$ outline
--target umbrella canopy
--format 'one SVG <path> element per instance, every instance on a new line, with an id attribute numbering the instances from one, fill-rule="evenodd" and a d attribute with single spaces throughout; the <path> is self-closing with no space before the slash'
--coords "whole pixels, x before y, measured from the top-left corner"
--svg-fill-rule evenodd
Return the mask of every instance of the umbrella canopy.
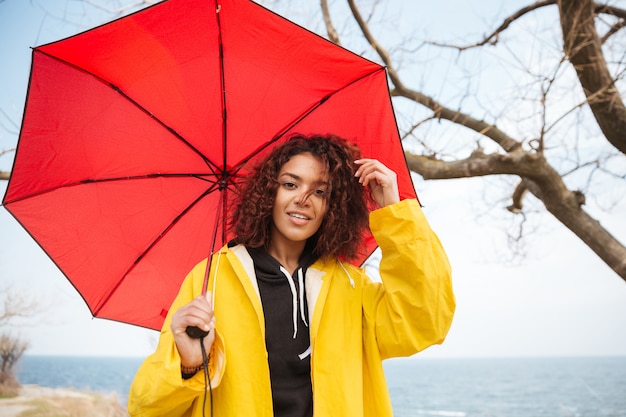
<path id="1" fill-rule="evenodd" d="M 375 157 L 398 173 L 401 198 L 416 197 L 403 153 L 389 95 L 385 68 L 338 46 L 248 0 L 166 0 L 151 7 L 77 35 L 34 48 L 28 94 L 15 161 L 3 205 L 33 237 L 83 297 L 94 316 L 159 329 L 186 273 L 212 250 L 212 235 L 220 246 L 228 237 L 222 228 L 231 186 L 244 174 L 250 159 L 294 133 L 335 133 L 359 144 L 365 157 Z M 376 247 L 371 237 L 368 241 L 370 251 Z"/>

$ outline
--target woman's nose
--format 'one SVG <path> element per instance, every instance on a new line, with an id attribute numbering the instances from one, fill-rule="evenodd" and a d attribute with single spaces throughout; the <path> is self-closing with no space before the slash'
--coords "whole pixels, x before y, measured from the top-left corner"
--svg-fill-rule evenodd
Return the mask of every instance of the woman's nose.
<path id="1" fill-rule="evenodd" d="M 296 200 L 296 204 L 300 205 L 304 205 L 308 204 L 309 200 L 310 195 L 311 197 L 312 192 L 310 191 L 303 191 L 297 196 Z"/>

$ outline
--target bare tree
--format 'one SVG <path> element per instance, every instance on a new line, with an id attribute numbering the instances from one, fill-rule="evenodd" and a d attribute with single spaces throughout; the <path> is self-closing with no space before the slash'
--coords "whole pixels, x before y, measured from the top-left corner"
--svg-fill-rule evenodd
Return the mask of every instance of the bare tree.
<path id="1" fill-rule="evenodd" d="M 20 384 L 15 375 L 15 367 L 19 360 L 28 348 L 29 343 L 21 338 L 10 333 L 9 329 L 20 319 L 29 318 L 35 315 L 39 310 L 38 304 L 32 299 L 22 294 L 20 294 L 10 287 L 6 287 L 0 290 L 0 327 L 4 330 L 0 334 L 0 394 L 5 395 L 15 395 Z"/>
<path id="2" fill-rule="evenodd" d="M 322 21 L 329 39 L 382 63 L 387 67 L 395 107 L 410 169 L 427 180 L 484 177 L 499 179 L 493 204 L 502 207 L 504 215 L 517 220 L 511 241 L 523 239 L 528 222 L 536 213 L 546 212 L 569 229 L 626 281 L 626 247 L 584 207 L 591 201 L 610 207 L 624 197 L 618 194 L 607 203 L 609 189 L 624 188 L 626 176 L 626 112 L 623 100 L 626 71 L 625 34 L 626 9 L 590 0 L 538 0 L 518 9 L 487 30 L 473 42 L 434 41 L 416 36 L 414 31 L 402 33 L 398 23 L 409 18 L 393 8 L 408 7 L 410 2 L 395 2 L 392 8 L 377 0 L 347 0 L 352 22 L 341 19 L 339 28 L 334 25 L 335 9 L 346 3 L 320 0 Z M 448 72 L 434 88 L 427 74 L 440 68 L 441 61 Z M 390 31 L 405 37 L 388 41 Z M 87 5 L 102 4 L 96 0 L 82 0 Z M 501 69 L 497 76 L 489 78 L 495 68 Z M 282 2 L 268 0 L 271 7 Z M 126 9 L 108 9 L 115 14 Z M 365 18 L 361 10 L 365 8 L 369 10 Z M 497 92 L 492 84 L 500 83 Z"/>
<path id="3" fill-rule="evenodd" d="M 15 374 L 15 366 L 28 347 L 28 343 L 21 339 L 4 334 L 0 334 L 0 395 L 6 396 L 9 395 L 16 395 L 19 387 L 19 382 Z"/>
<path id="4" fill-rule="evenodd" d="M 518 183 L 509 190 L 510 202 L 507 207 L 510 213 L 525 216 L 525 201 L 530 194 L 542 202 L 547 211 L 576 235 L 622 278 L 626 280 L 626 247 L 584 209 L 588 191 L 594 193 L 590 184 L 597 184 L 595 177 L 609 178 L 622 184 L 626 176 L 626 112 L 622 99 L 625 65 L 623 51 L 625 10 L 587 0 L 554 0 L 538 1 L 513 13 L 493 32 L 470 45 L 457 45 L 444 42 L 424 41 L 418 47 L 406 40 L 392 51 L 384 47 L 375 34 L 373 19 L 378 2 L 372 2 L 369 17 L 365 19 L 354 0 L 347 0 L 353 17 L 363 37 L 379 61 L 387 67 L 392 96 L 408 100 L 429 112 L 401 129 L 407 143 L 412 138 L 419 152 L 405 152 L 410 169 L 426 179 L 447 179 L 492 176 L 518 178 Z M 525 84 L 512 94 L 502 109 L 491 105 L 472 84 L 473 77 L 467 76 L 459 90 L 465 95 L 450 105 L 430 94 L 408 85 L 416 79 L 410 71 L 399 71 L 395 62 L 406 64 L 407 54 L 417 59 L 425 47 L 453 50 L 458 54 L 453 60 L 461 64 L 463 55 L 473 50 L 490 48 L 491 56 L 502 43 L 501 49 L 507 51 L 511 69 L 523 67 Z M 535 73 L 521 52 L 503 42 L 505 31 L 512 30 L 518 21 L 550 8 L 558 10 L 562 29 L 561 55 L 551 58 L 552 67 L 545 65 L 542 73 Z M 572 104 L 563 104 L 564 91 L 558 89 L 571 73 L 572 67 L 585 97 Z M 519 133 L 506 118 L 508 106 L 528 120 L 533 119 L 533 135 Z M 446 143 L 447 148 L 438 147 L 441 137 L 428 138 L 432 125 L 443 123 L 460 127 Z M 604 147 L 600 153 L 586 154 L 589 144 L 582 135 L 602 137 L 614 146 L 613 151 Z M 321 0 L 321 7 L 330 40 L 339 41 L 326 0 Z M 622 52 L 611 52 L 610 70 L 602 47 L 615 36 L 615 43 L 621 46 Z M 585 114 L 588 108 L 601 132 L 595 133 Z M 569 187 L 568 177 L 577 177 L 578 188 Z M 603 36 L 598 35 L 597 28 L 600 24 L 608 28 Z M 613 23 L 595 22 L 606 17 Z M 463 105 L 470 100 L 481 105 Z M 481 109 L 479 117 L 473 115 L 477 108 Z"/>

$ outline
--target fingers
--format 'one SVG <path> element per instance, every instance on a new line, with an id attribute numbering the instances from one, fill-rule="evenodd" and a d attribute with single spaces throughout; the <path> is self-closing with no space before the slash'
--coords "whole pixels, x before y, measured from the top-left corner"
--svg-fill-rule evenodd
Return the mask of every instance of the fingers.
<path id="1" fill-rule="evenodd" d="M 361 159 L 354 162 L 358 165 L 355 175 L 363 186 L 369 186 L 373 196 L 381 208 L 400 201 L 396 173 L 379 161 L 375 159 Z"/>
<path id="2" fill-rule="evenodd" d="M 206 296 L 202 295 L 197 297 L 187 304 L 176 311 L 172 318 L 171 329 L 176 334 L 184 333 L 188 326 L 195 326 L 205 331 L 209 331 L 215 326 L 215 319 L 210 299 L 210 292 Z"/>
<path id="3" fill-rule="evenodd" d="M 173 315 L 170 327 L 174 337 L 175 344 L 180 356 L 181 364 L 185 366 L 194 366 L 202 363 L 203 358 L 200 346 L 196 339 L 192 339 L 186 332 L 187 326 L 195 326 L 210 333 L 204 338 L 204 343 L 207 350 L 210 350 L 215 338 L 215 318 L 211 301 L 211 295 L 209 291 L 206 295 L 202 295 L 197 297 L 187 304 L 178 309 Z"/>
<path id="4" fill-rule="evenodd" d="M 361 159 L 354 162 L 359 166 L 354 176 L 359 178 L 359 182 L 365 185 L 369 185 L 371 181 L 375 180 L 379 183 L 391 183 L 395 181 L 396 174 L 379 161 L 374 159 Z"/>

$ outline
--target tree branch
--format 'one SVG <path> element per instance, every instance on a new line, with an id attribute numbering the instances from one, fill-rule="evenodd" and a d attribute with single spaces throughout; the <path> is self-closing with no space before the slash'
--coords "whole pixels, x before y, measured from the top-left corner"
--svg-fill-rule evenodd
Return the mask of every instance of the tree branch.
<path id="1" fill-rule="evenodd" d="M 131 9 L 144 5 L 151 5 L 156 4 L 159 0 L 138 0 L 133 3 L 126 4 L 116 9 L 110 9 L 103 6 L 91 0 L 82 0 L 87 4 L 91 5 L 93 7 L 114 15 L 120 15 Z"/>
<path id="2" fill-rule="evenodd" d="M 608 14 L 612 15 L 621 19 L 626 19 L 626 9 L 619 8 L 611 5 L 594 3 L 594 14 Z"/>
<path id="3" fill-rule="evenodd" d="M 526 196 L 528 192 L 528 188 L 522 179 L 517 185 L 512 196 L 512 205 L 507 206 L 507 210 L 515 214 L 519 214 L 522 213 L 523 204 L 523 200 L 525 196 Z"/>
<path id="4" fill-rule="evenodd" d="M 335 28 L 333 24 L 331 19 L 327 0 L 320 0 L 321 7 L 324 23 L 326 27 L 328 37 L 334 44 L 341 45 L 338 33 Z"/>
<path id="5" fill-rule="evenodd" d="M 0 170 L 0 180 L 8 180 L 10 176 L 10 171 L 4 171 Z M 17 149 L 14 147 L 13 148 L 9 148 L 1 150 L 0 151 L 0 157 L 7 153 L 12 152 L 13 152 Z"/>
<path id="6" fill-rule="evenodd" d="M 462 46 L 432 42 L 425 42 L 432 45 L 437 46 L 457 49 L 457 50 L 462 51 L 483 46 L 487 44 L 493 45 L 497 44 L 498 40 L 499 34 L 503 32 L 513 23 L 525 15 L 538 9 L 547 6 L 556 4 L 558 0 L 542 0 L 534 3 L 519 10 L 506 18 L 501 25 L 488 35 L 483 38 L 483 40 L 473 44 Z"/>
<path id="7" fill-rule="evenodd" d="M 14 152 L 16 149 L 16 147 L 11 147 L 6 149 L 0 150 L 0 157 L 7 153 Z"/>
<path id="8" fill-rule="evenodd" d="M 547 174 L 561 178 L 559 174 L 550 166 L 542 155 L 525 151 L 521 147 L 505 154 L 496 153 L 486 154 L 480 149 L 473 152 L 468 158 L 452 161 L 446 161 L 433 157 L 416 155 L 406 151 L 405 155 L 409 169 L 419 174 L 426 180 L 439 179 L 467 178 L 491 175 L 515 175 L 540 181 Z"/>
<path id="9" fill-rule="evenodd" d="M 535 154 L 519 149 L 505 155 L 495 154 L 486 155 L 479 150 L 463 160 L 448 162 L 431 157 L 419 156 L 405 152 L 409 168 L 427 179 L 437 179 L 460 178 L 499 174 L 518 175 L 526 188 L 542 202 L 550 213 L 575 234 L 624 280 L 626 280 L 626 257 L 624 257 L 624 246 L 599 223 L 583 210 L 582 206 L 585 202 L 585 196 L 580 190 L 572 191 L 567 188 L 560 174 L 549 165 L 542 154 Z"/>
<path id="10" fill-rule="evenodd" d="M 442 105 L 432 98 L 422 93 L 407 88 L 402 82 L 392 62 L 391 57 L 388 51 L 380 45 L 371 32 L 367 24 L 362 17 L 353 0 L 347 0 L 354 17 L 364 36 L 381 58 L 387 68 L 388 75 L 395 88 L 391 91 L 391 95 L 405 97 L 430 109 L 434 112 L 434 117 L 447 120 L 462 125 L 479 133 L 489 138 L 501 146 L 505 151 L 509 152 L 514 150 L 522 145 L 510 137 L 496 127 L 485 122 L 474 118 L 459 111 L 453 110 Z"/>
<path id="11" fill-rule="evenodd" d="M 40 312 L 40 304 L 34 299 L 30 298 L 23 294 L 17 292 L 9 286 L 0 289 L 1 302 L 0 309 L 0 324 L 4 327 L 9 326 L 9 323 L 17 318 L 28 318 L 34 316 Z"/>

